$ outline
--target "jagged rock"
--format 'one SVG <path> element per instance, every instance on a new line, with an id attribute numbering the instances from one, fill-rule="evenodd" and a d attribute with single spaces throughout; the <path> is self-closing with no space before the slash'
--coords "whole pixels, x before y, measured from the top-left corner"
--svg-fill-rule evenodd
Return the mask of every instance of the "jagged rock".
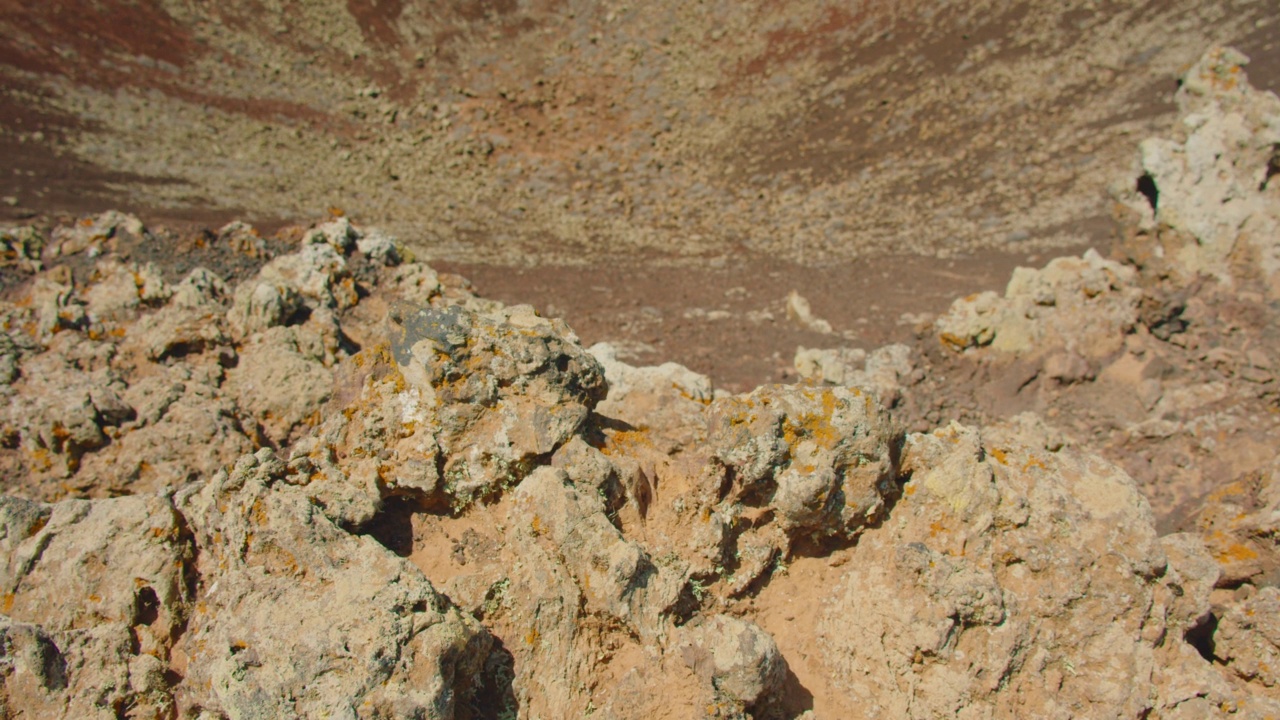
<path id="1" fill-rule="evenodd" d="M 469 284 L 411 261 L 393 239 L 340 220 L 282 234 L 302 243 L 232 291 L 209 269 L 164 287 L 157 271 L 107 256 L 78 288 L 89 259 L 58 260 L 60 252 L 111 253 L 116 237 L 147 232 L 107 217 L 93 233 L 63 231 L 46 251 L 51 266 L 0 309 L 0 462 L 13 490 L 44 496 L 149 493 L 115 500 L 46 504 L 0 499 L 0 547 L 10 595 L 0 595 L 0 680 L 5 713 L 86 717 L 460 716 L 773 718 L 818 715 L 821 702 L 871 717 L 1261 717 L 1276 710 L 1274 474 L 1263 467 L 1194 510 L 1185 532 L 1158 538 L 1150 510 L 1126 475 L 1089 452 L 1100 449 L 1148 459 L 1152 498 L 1187 478 L 1233 477 L 1274 457 L 1274 443 L 1240 441 L 1246 421 L 1264 441 L 1276 383 L 1271 309 L 1258 289 L 1217 297 L 1187 286 L 1174 267 L 1144 260 L 1128 267 L 1091 253 L 1016 272 L 1006 292 L 959 300 L 924 346 L 797 352 L 796 365 L 812 383 L 728 396 L 685 367 L 632 368 L 605 344 L 585 351 L 564 323 L 474 297 Z M 1186 83 L 1198 110 L 1179 153 L 1207 161 L 1214 123 L 1243 123 L 1253 139 L 1268 137 L 1249 92 L 1221 99 L 1234 60 L 1224 55 Z M 1260 241 L 1237 238 L 1225 266 L 1233 282 L 1262 278 L 1246 272 Z M 981 432 L 957 424 L 903 441 L 896 421 L 931 428 L 959 413 L 981 419 Z M 266 260 L 266 244 L 246 225 L 221 231 L 240 252 Z M 1152 234 L 1172 249 L 1192 231 L 1160 224 L 1164 187 Z M 1252 196 L 1238 176 L 1232 191 L 1248 202 L 1275 193 L 1269 168 Z M 807 329 L 829 332 L 796 295 L 788 306 Z M 1175 164 L 1153 166 L 1152 184 L 1189 179 Z M 1246 176 L 1255 146 L 1224 150 Z M 980 404 L 1005 383 L 1008 414 Z M 1244 218 L 1246 233 L 1265 226 L 1266 211 Z M 814 713 L 795 706 L 815 690 Z"/>
<path id="2" fill-rule="evenodd" d="M 124 345 L 137 343 L 148 360 L 159 361 L 169 357 L 200 353 L 217 346 L 230 344 L 230 338 L 226 332 L 223 305 L 228 293 L 225 283 L 213 273 L 203 268 L 196 268 L 173 289 L 171 298 L 165 307 L 141 317 Z"/>
<path id="3" fill-rule="evenodd" d="M 1216 561 L 1221 573 L 1220 583 L 1231 588 L 1247 581 L 1262 586 L 1280 582 L 1280 551 L 1273 539 L 1280 530 L 1280 457 L 1258 471 L 1250 472 L 1208 494 L 1190 512 L 1182 527 L 1203 537 L 1209 553 Z"/>
<path id="4" fill-rule="evenodd" d="M 581 493 L 570 484 L 568 476 L 561 471 L 550 468 L 539 468 L 517 487 L 509 521 L 521 536 L 519 542 L 546 542 L 553 554 L 561 559 L 582 590 L 589 610 L 605 612 L 632 627 L 642 638 L 652 639 L 662 632 L 664 617 L 677 602 L 684 584 L 684 578 L 654 564 L 639 546 L 626 540 L 607 519 L 604 505 L 598 496 Z"/>
<path id="5" fill-rule="evenodd" d="M 220 228 L 217 233 L 218 242 L 222 243 L 238 252 L 257 259 L 269 259 L 270 255 L 265 242 L 256 229 L 247 223 L 240 221 L 233 221 Z"/>
<path id="6" fill-rule="evenodd" d="M 92 249 L 96 252 L 101 252 L 105 243 L 118 235 L 125 234 L 137 237 L 143 236 L 146 232 L 142 222 L 137 217 L 114 210 L 109 210 L 95 217 L 87 217 L 71 225 L 61 225 L 54 229 L 46 254 L 54 258 L 68 256 Z"/>
<path id="7" fill-rule="evenodd" d="M 273 328 L 254 335 L 248 344 L 241 348 L 237 365 L 227 373 L 226 390 L 261 429 L 270 442 L 283 445 L 291 442 L 305 429 L 320 424 L 319 409 L 331 397 L 333 389 L 332 371 L 327 366 L 332 364 L 337 346 L 337 329 L 332 320 L 317 312 L 305 325 Z"/>
<path id="8" fill-rule="evenodd" d="M 819 382 L 826 382 L 837 385 L 858 384 L 854 382 L 846 382 L 846 378 L 851 378 L 864 364 L 867 358 L 867 351 L 856 348 L 811 349 L 802 346 L 797 348 L 793 364 L 800 377 Z"/>
<path id="9" fill-rule="evenodd" d="M 699 675 L 709 679 L 719 691 L 751 711 L 758 704 L 763 704 L 779 691 L 786 675 L 786 664 L 771 636 L 753 623 L 732 616 L 716 615 L 683 626 L 676 645 L 683 661 Z"/>
<path id="10" fill-rule="evenodd" d="M 1261 685 L 1271 697 L 1280 696 L 1280 637 L 1280 588 L 1268 586 L 1259 589 L 1255 595 L 1239 603 L 1229 606 L 1218 621 L 1216 630 L 1213 634 L 1213 653 L 1233 674 L 1251 683 Z"/>
<path id="11" fill-rule="evenodd" d="M 718 400 L 712 404 L 709 444 L 716 459 L 732 472 L 735 494 L 744 501 L 765 503 L 777 512 L 779 526 L 792 536 L 851 538 L 877 519 L 886 508 L 886 501 L 895 495 L 893 449 L 896 439 L 890 421 L 876 399 L 858 388 L 764 386 L 749 394 Z"/>
<path id="12" fill-rule="evenodd" d="M 25 712 L 34 716 L 56 717 L 65 705 L 64 694 L 67 688 L 66 660 L 50 635 L 37 625 L 14 622 L 6 616 L 0 616 L 0 712 L 9 715 Z"/>
<path id="13" fill-rule="evenodd" d="M 835 385 L 856 386 L 871 389 L 885 407 L 892 407 L 898 403 L 905 385 L 909 384 L 913 369 L 911 348 L 902 344 L 891 344 L 874 350 L 869 354 L 863 350 L 847 348 L 821 350 L 798 347 L 793 364 L 801 377 L 816 382 L 827 382 Z"/>
<path id="14" fill-rule="evenodd" d="M 56 273 L 48 276 L 39 276 L 34 279 L 28 293 L 28 305 L 34 310 L 36 317 L 32 334 L 41 342 L 47 342 L 54 334 L 63 330 L 83 329 L 87 324 L 88 319 L 84 304 L 76 295 L 68 277 L 58 277 Z"/>
<path id="15" fill-rule="evenodd" d="M 293 288 L 313 307 L 346 308 L 356 304 L 357 297 L 353 282 L 347 273 L 345 260 L 330 244 L 303 244 L 298 252 L 281 256 L 264 265 L 259 274 L 262 281 L 271 283 L 278 287 L 285 286 Z"/>
<path id="16" fill-rule="evenodd" d="M 424 307 L 432 306 L 435 299 L 440 297 L 443 290 L 437 273 L 426 265 L 414 262 L 407 262 L 392 269 L 388 277 L 389 288 L 409 304 Z"/>
<path id="17" fill-rule="evenodd" d="M 46 692 L 59 691 L 58 712 L 66 717 L 111 718 L 130 707 L 139 717 L 167 718 L 174 708 L 169 685 L 163 678 L 174 640 L 182 633 L 190 592 L 188 572 L 193 553 L 180 519 L 167 499 L 158 497 L 135 497 L 90 501 L 69 501 L 48 505 L 0 496 L 0 578 L 8 637 L 18 639 L 18 654 L 27 664 L 38 658 L 35 682 Z M 13 711 L 33 711 L 52 699 L 36 691 L 36 705 L 19 704 Z M 10 701 L 14 700 L 14 681 L 26 678 L 6 678 Z M 33 692 L 30 681 L 25 682 L 27 694 Z"/>
<path id="18" fill-rule="evenodd" d="M 1151 705 L 1150 675 L 1160 628 L 1148 626 L 1148 612 L 1156 582 L 1168 563 L 1152 528 L 1150 511 L 1128 476 L 1097 458 L 1066 451 L 1056 454 L 1019 446 L 986 446 L 974 430 L 955 425 L 928 435 L 909 436 L 902 466 L 911 477 L 889 523 L 862 535 L 848 562 L 849 569 L 823 613 L 819 629 L 825 667 L 841 692 L 862 705 L 868 717 L 973 717 L 1003 715 L 1047 717 L 1142 716 Z M 1049 640 L 1070 637 L 1069 644 Z"/>
<path id="19" fill-rule="evenodd" d="M 152 263 L 141 265 L 134 263 L 125 264 L 112 259 L 106 259 L 97 263 L 88 285 L 82 293 L 88 315 L 93 321 L 112 320 L 118 319 L 143 305 L 156 305 L 168 299 L 173 291 L 164 283 L 158 268 Z"/>
<path id="20" fill-rule="evenodd" d="M 134 412 L 120 397 L 121 384 L 106 367 L 87 373 L 71 364 L 65 354 L 48 353 L 28 360 L 23 365 L 19 391 L 5 411 L 5 423 L 13 429 L 36 470 L 67 476 L 74 472 L 84 454 L 102 447 L 110 441 L 106 429 L 118 426 L 132 417 Z M 102 345 L 86 340 L 80 345 Z"/>
<path id="21" fill-rule="evenodd" d="M 375 229 L 371 229 L 364 232 L 357 241 L 358 251 L 375 262 L 388 266 L 397 266 L 406 259 L 407 252 L 400 243 L 393 237 L 381 231 Z"/>
<path id="22" fill-rule="evenodd" d="M 616 347 L 600 342 L 587 350 L 601 363 L 609 387 L 608 395 L 596 408 L 597 413 L 632 426 L 648 428 L 669 441 L 663 447 L 664 452 L 672 452 L 697 440 L 705 431 L 705 408 L 715 397 L 710 379 L 676 363 L 667 363 L 651 367 L 635 367 L 618 360 Z"/>
<path id="23" fill-rule="evenodd" d="M 413 409 L 405 412 L 418 423 L 431 426 L 445 459 L 442 478 L 447 493 L 461 504 L 516 482 L 527 473 L 536 458 L 548 457 L 580 427 L 591 408 L 605 396 L 606 386 L 601 366 L 576 343 L 576 338 L 562 321 L 542 319 L 527 305 L 478 314 L 455 305 L 442 310 L 404 308 L 393 313 L 391 350 L 413 399 Z"/>
<path id="24" fill-rule="evenodd" d="M 240 285 L 236 289 L 232 307 L 228 315 L 228 321 L 235 337 L 243 339 L 255 333 L 288 323 L 304 309 L 303 297 L 291 285 L 249 281 Z"/>
<path id="25" fill-rule="evenodd" d="M 347 272 L 345 259 L 329 243 L 322 241 L 317 243 L 304 243 L 297 252 L 278 257 L 263 266 L 256 277 L 237 286 L 228 321 L 234 337 L 242 341 L 257 332 L 302 321 L 310 311 L 321 309 L 341 310 L 355 305 L 358 300 L 353 281 Z"/>
<path id="26" fill-rule="evenodd" d="M 137 412 L 135 418 L 122 424 L 119 433 L 108 447 L 82 457 L 81 473 L 93 479 L 97 486 L 87 489 L 95 494 L 140 493 L 180 487 L 190 482 L 209 477 L 255 447 L 240 425 L 236 404 L 220 391 L 221 369 L 215 362 L 204 365 L 179 365 L 134 383 L 122 393 L 122 399 Z"/>
<path id="27" fill-rule="evenodd" d="M 352 535 L 334 525 L 290 478 L 288 468 L 267 450 L 240 459 L 231 473 L 222 473 L 178 500 L 201 548 L 198 566 L 204 585 L 181 645 L 190 669 L 183 687 L 183 704 L 234 717 L 454 717 L 455 708 L 467 701 L 492 640 L 477 623 L 436 592 L 419 570 L 367 537 Z"/>
<path id="28" fill-rule="evenodd" d="M 1124 335 L 1136 323 L 1138 303 L 1141 293 L 1133 284 L 1135 274 L 1133 269 L 1103 258 L 1091 249 L 1079 258 L 1057 258 L 1040 270 L 1016 268 L 1003 297 L 989 291 L 956 301 L 948 312 L 935 322 L 936 331 L 943 345 L 955 351 L 987 346 L 1014 356 L 1047 355 L 1057 351 L 1072 353 L 1094 363 L 1122 349 Z"/>
<path id="29" fill-rule="evenodd" d="M 317 226 L 306 233 L 303 238 L 303 245 L 320 244 L 328 244 L 337 252 L 345 255 L 355 248 L 360 234 L 352 225 L 349 219 L 345 217 L 338 217 L 331 221 Z"/>
<path id="30" fill-rule="evenodd" d="M 1272 299 L 1280 295 L 1280 205 L 1276 201 L 1276 187 L 1271 170 L 1275 150 L 1280 144 L 1280 97 L 1251 87 L 1242 70 L 1249 58 L 1231 48 L 1214 48 L 1186 72 L 1175 98 L 1184 121 L 1178 138 L 1149 138 L 1140 145 L 1140 180 L 1116 194 L 1138 215 L 1143 236 L 1132 250 L 1140 263 L 1152 264 L 1189 282 L 1202 273 L 1229 287 L 1248 277 L 1262 279 Z"/>

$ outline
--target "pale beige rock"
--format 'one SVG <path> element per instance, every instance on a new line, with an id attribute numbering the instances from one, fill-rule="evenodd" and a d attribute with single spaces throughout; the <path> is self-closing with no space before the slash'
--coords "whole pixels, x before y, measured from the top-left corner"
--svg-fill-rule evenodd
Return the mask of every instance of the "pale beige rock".
<path id="1" fill-rule="evenodd" d="M 562 471 L 541 467 L 516 487 L 507 523 L 522 537 L 516 538 L 519 543 L 545 542 L 572 574 L 586 599 L 588 610 L 607 613 L 630 626 L 643 639 L 651 641 L 664 633 L 666 616 L 680 598 L 684 577 L 654 563 L 638 545 L 625 539 L 606 517 L 604 505 L 598 496 L 579 492 Z"/>
<path id="2" fill-rule="evenodd" d="M 88 217 L 69 225 L 59 225 L 52 233 L 51 241 L 44 252 L 52 257 L 67 256 L 95 248 L 99 251 L 107 240 L 122 234 L 128 234 L 140 238 L 146 233 L 143 224 L 137 217 L 114 210 L 109 210 L 95 217 Z"/>
<path id="3" fill-rule="evenodd" d="M 50 506 L 3 496 L 0 500 L 0 580 L 10 635 L 26 623 L 23 655 L 40 657 L 43 665 L 26 684 L 32 705 L 22 702 L 13 710 L 33 711 L 50 700 L 47 695 L 30 696 L 31 682 L 59 693 L 59 716 L 114 718 L 119 708 L 135 708 L 139 717 L 166 718 L 174 706 L 168 683 L 155 680 L 164 673 L 173 644 L 184 626 L 190 593 L 188 582 L 193 553 L 181 519 L 165 497 L 134 497 L 92 501 L 66 501 Z M 14 680 L 25 680 L 19 676 L 6 679 L 6 688 L 13 702 Z"/>
<path id="4" fill-rule="evenodd" d="M 1219 621 L 1213 636 L 1213 652 L 1231 673 L 1252 684 L 1260 685 L 1272 699 L 1280 696 L 1280 632 L 1280 588 L 1268 586 L 1260 588 L 1254 596 L 1229 606 Z"/>
<path id="5" fill-rule="evenodd" d="M 1183 123 L 1175 138 L 1151 138 L 1140 144 L 1140 172 L 1150 181 L 1157 196 L 1156 206 L 1134 188 L 1118 194 L 1140 216 L 1144 228 L 1152 233 L 1163 226 L 1183 235 L 1176 241 L 1166 233 L 1152 252 L 1186 283 L 1203 273 L 1229 287 L 1252 276 L 1262 278 L 1274 299 L 1280 291 L 1280 205 L 1276 200 L 1277 183 L 1267 181 L 1268 167 L 1280 138 L 1280 99 L 1273 93 L 1252 88 L 1242 71 L 1249 58 L 1230 48 L 1213 48 L 1185 73 L 1176 97 Z"/>
<path id="6" fill-rule="evenodd" d="M 336 345 L 336 328 L 318 320 L 301 326 L 277 327 L 255 334 L 250 342 L 241 348 L 237 365 L 227 373 L 226 391 L 249 418 L 259 426 L 270 442 L 286 445 L 307 429 L 319 424 L 318 410 L 332 394 L 333 381 L 332 372 L 326 365 L 326 359 L 331 363 Z"/>
<path id="7" fill-rule="evenodd" d="M 542 319 L 527 305 L 476 314 L 456 305 L 442 310 L 405 308 L 393 315 L 391 350 L 414 400 L 405 417 L 425 425 L 437 425 L 436 439 L 445 458 L 443 481 L 448 494 L 462 504 L 517 481 L 526 474 L 539 457 L 548 456 L 580 427 L 592 407 L 604 397 L 607 388 L 599 364 L 577 344 L 577 339 L 562 321 Z"/>
<path id="8" fill-rule="evenodd" d="M 350 535 L 332 523 L 301 490 L 286 483 L 288 468 L 265 449 L 240 459 L 231 473 L 220 473 L 204 486 L 183 495 L 179 503 L 203 550 L 198 560 L 203 589 L 181 645 L 190 669 L 182 691 L 184 704 L 243 718 L 309 717 L 454 717 L 455 708 L 466 702 L 491 640 L 480 626 L 434 590 L 419 570 L 365 536 Z"/>
<path id="9" fill-rule="evenodd" d="M 716 459 L 734 473 L 734 493 L 741 496 L 763 495 L 778 514 L 778 526 L 794 537 L 802 536 L 851 538 L 881 515 L 888 499 L 897 493 L 891 447 L 896 441 L 895 432 L 883 408 L 873 396 L 857 388 L 764 386 L 749 394 L 716 400 L 711 407 L 709 444 Z"/>
<path id="10" fill-rule="evenodd" d="M 602 365 L 609 388 L 607 397 L 595 407 L 597 413 L 636 427 L 650 428 L 669 442 L 664 445 L 665 450 L 672 451 L 697 440 L 705 423 L 705 408 L 715 397 L 711 379 L 676 363 L 665 363 L 659 366 L 636 367 L 619 360 L 617 348 L 601 342 L 587 349 Z"/>
<path id="11" fill-rule="evenodd" d="M 1136 323 L 1138 301 L 1142 293 L 1134 286 L 1134 269 L 1103 258 L 1091 249 L 1079 258 L 1059 258 L 1051 261 L 1041 270 L 1019 268 L 1015 270 L 1003 297 L 989 291 L 956 301 L 948 313 L 937 319 L 934 326 L 943 345 L 957 352 L 968 348 L 989 346 L 995 350 L 1015 356 L 1041 355 L 1062 352 L 1088 362 L 1106 358 L 1122 349 L 1124 335 Z M 1083 375 L 1078 369 L 1071 369 L 1072 374 Z"/>
<path id="12" fill-rule="evenodd" d="M 905 387 L 909 383 L 913 371 L 912 348 L 902 344 L 892 344 L 875 349 L 869 353 L 861 349 L 847 348 L 818 350 L 798 347 L 792 364 L 802 378 L 836 385 L 855 386 L 872 390 L 885 407 L 893 407 L 900 399 Z"/>
<path id="13" fill-rule="evenodd" d="M 90 318 L 95 321 L 116 320 L 127 317 L 129 313 L 145 305 L 158 305 L 168 299 L 173 292 L 163 280 L 158 268 L 152 263 L 141 265 L 134 263 L 122 263 L 110 258 L 97 263 L 87 286 L 82 293 Z"/>
<path id="14" fill-rule="evenodd" d="M 834 685 L 870 717 L 1136 717 L 1150 708 L 1155 641 L 1143 631 L 1154 587 L 1168 563 L 1152 528 L 1149 509 L 1128 477 L 1099 459 L 1066 451 L 1056 454 L 1024 446 L 986 447 L 975 430 L 956 425 L 925 435 L 909 436 L 902 466 L 911 478 L 885 526 L 864 533 L 849 559 L 847 574 L 824 604 L 819 629 L 824 664 Z M 1068 644 L 1050 638 L 1072 638 Z"/>

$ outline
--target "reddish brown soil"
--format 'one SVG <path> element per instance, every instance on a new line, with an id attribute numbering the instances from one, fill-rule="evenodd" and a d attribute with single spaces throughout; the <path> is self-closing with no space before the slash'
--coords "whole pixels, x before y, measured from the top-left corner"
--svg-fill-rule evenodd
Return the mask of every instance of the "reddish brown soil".
<path id="1" fill-rule="evenodd" d="M 956 297 L 988 289 L 1002 290 L 1014 266 L 1042 264 L 1047 258 L 1021 253 L 983 252 L 970 256 L 945 260 L 915 256 L 874 257 L 849 265 L 813 268 L 747 255 L 721 267 L 692 268 L 626 263 L 524 269 L 440 263 L 439 268 L 469 277 L 481 294 L 510 304 L 530 303 L 544 313 L 564 317 L 587 345 L 597 342 L 622 343 L 623 347 L 649 346 L 631 360 L 645 364 L 673 361 L 710 376 L 717 386 L 738 393 L 764 383 L 794 380 L 793 359 L 796 347 L 873 347 L 912 340 L 915 323 L 902 315 L 944 312 Z M 791 290 L 809 299 L 814 316 L 832 323 L 834 336 L 809 331 L 787 317 L 784 303 Z M 748 313 L 768 310 L 773 320 L 753 321 Z M 1097 249 L 1105 253 L 1111 238 L 1099 231 Z M 704 313 L 719 310 L 729 315 L 714 320 Z"/>

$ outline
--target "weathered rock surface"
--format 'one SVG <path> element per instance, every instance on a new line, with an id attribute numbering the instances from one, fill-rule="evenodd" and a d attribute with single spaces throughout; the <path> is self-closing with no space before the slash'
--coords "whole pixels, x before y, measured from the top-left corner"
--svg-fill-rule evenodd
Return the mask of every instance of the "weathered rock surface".
<path id="1" fill-rule="evenodd" d="M 1039 354 L 1053 352 L 1067 353 L 1087 361 L 1105 358 L 1120 349 L 1123 335 L 1131 329 L 1136 319 L 1139 292 L 1132 286 L 1133 270 L 1090 251 L 1080 258 L 1057 258 L 1040 270 L 1021 268 L 1015 271 L 1003 298 L 989 292 L 957 301 L 948 314 L 936 321 L 940 341 L 954 350 L 985 346 L 1014 355 Z"/>
<path id="2" fill-rule="evenodd" d="M 7 497 L 0 501 L 0 525 L 3 529 L 3 617 L 8 626 L 5 655 L 13 664 L 5 680 L 9 713 L 70 717 L 116 717 L 129 710 L 139 717 L 169 717 L 174 707 L 170 678 L 170 651 L 185 625 L 190 599 L 194 551 L 180 517 L 166 498 L 152 496 L 91 501 L 77 500 L 48 505 Z"/>
<path id="3" fill-rule="evenodd" d="M 849 569 L 826 608 L 820 626 L 825 661 L 842 692 L 864 701 L 866 717 L 1099 716 L 1137 717 L 1146 712 L 1154 692 L 1149 681 L 1157 642 L 1163 639 L 1163 618 L 1153 623 L 1148 618 L 1154 590 L 1167 565 L 1145 503 L 1128 477 L 1098 459 L 1069 452 L 1053 454 L 1026 447 L 985 447 L 974 430 L 953 426 L 928 435 L 912 435 L 903 454 L 904 470 L 911 476 L 888 524 L 864 535 L 849 560 Z M 1070 536 L 1070 548 L 1053 539 Z M 1071 637 L 1067 645 L 1049 639 Z"/>
<path id="4" fill-rule="evenodd" d="M 0 467 L 8 494 L 0 498 L 0 710 L 5 716 L 199 718 L 347 717 L 868 718 L 1264 717 L 1279 712 L 1280 502 L 1274 364 L 1280 345 L 1266 254 L 1280 239 L 1260 233 L 1277 202 L 1268 174 L 1224 187 L 1191 175 L 1205 168 L 1244 172 L 1273 132 L 1272 101 L 1237 83 L 1231 52 L 1215 51 L 1192 70 L 1181 94 L 1191 133 L 1180 146 L 1144 145 L 1144 165 L 1160 195 L 1153 216 L 1130 225 L 1125 261 L 1087 254 L 1016 272 L 1006 292 L 961 299 L 913 346 L 799 351 L 795 364 L 808 381 L 731 396 L 682 366 L 631 367 L 608 344 L 585 349 L 564 322 L 474 297 L 466 285 L 416 262 L 395 239 L 339 219 L 288 232 L 295 249 L 271 258 L 270 243 L 240 223 L 204 238 L 255 265 L 234 275 L 112 254 L 150 231 L 113 212 L 44 237 L 6 230 L 15 270 L 31 276 L 0 309 Z M 1139 257 L 1170 232 L 1197 239 L 1186 254 Z M 1224 197 L 1244 204 L 1208 218 Z"/>
<path id="5" fill-rule="evenodd" d="M 294 482 L 286 465 L 264 450 L 242 457 L 230 473 L 222 472 L 181 499 L 179 505 L 202 549 L 197 568 L 204 583 L 181 646 L 188 668 L 183 705 L 213 717 L 453 717 L 458 704 L 467 702 L 488 649 L 489 637 L 475 620 L 455 609 L 413 566 L 367 537 L 351 535 L 333 524 Z"/>
<path id="6" fill-rule="evenodd" d="M 1248 83 L 1243 70 L 1249 59 L 1231 48 L 1217 48 L 1206 53 L 1184 76 L 1175 98 L 1183 120 L 1181 137 L 1146 139 L 1141 145 L 1141 176 L 1136 186 L 1120 196 L 1141 218 L 1138 224 L 1145 241 L 1135 248 L 1142 261 L 1179 276 L 1186 283 L 1204 274 L 1229 287 L 1246 280 L 1262 280 L 1270 298 L 1280 297 L 1280 250 L 1275 239 L 1280 231 L 1280 215 L 1276 203 L 1276 148 L 1280 146 L 1280 100 L 1273 93 L 1256 90 Z"/>

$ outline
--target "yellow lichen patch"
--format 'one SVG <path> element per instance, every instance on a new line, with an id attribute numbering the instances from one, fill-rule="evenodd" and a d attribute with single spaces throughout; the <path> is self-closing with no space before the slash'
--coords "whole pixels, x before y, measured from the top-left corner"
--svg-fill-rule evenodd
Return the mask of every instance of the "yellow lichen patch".
<path id="1" fill-rule="evenodd" d="M 1024 465 L 1022 469 L 1025 473 L 1034 467 L 1043 470 L 1047 470 L 1047 467 L 1043 460 L 1038 458 L 1033 455 Z"/>
<path id="2" fill-rule="evenodd" d="M 1233 543 L 1228 545 L 1215 554 L 1215 558 L 1221 563 L 1227 563 L 1244 562 L 1258 558 L 1258 553 L 1250 547 L 1240 543 Z"/>
<path id="3" fill-rule="evenodd" d="M 993 448 L 989 451 L 992 458 L 1002 465 L 1008 465 L 1007 458 L 1009 457 L 1007 452 L 998 448 Z"/>
<path id="4" fill-rule="evenodd" d="M 250 510 L 250 518 L 253 523 L 259 525 L 265 525 L 267 522 L 267 516 L 264 505 L 261 498 L 256 498 L 253 503 Z"/>
<path id="5" fill-rule="evenodd" d="M 31 451 L 32 464 L 37 471 L 47 471 L 51 469 L 53 465 L 52 459 L 48 450 L 44 448 L 36 448 Z"/>
<path id="6" fill-rule="evenodd" d="M 678 384 L 674 382 L 671 383 L 673 389 L 682 397 L 687 400 L 693 401 L 705 405 L 711 405 L 711 398 L 707 397 L 699 398 L 688 392 Z"/>
<path id="7" fill-rule="evenodd" d="M 166 528 L 162 527 L 151 528 L 151 534 L 154 538 L 164 540 L 177 540 L 180 534 L 180 532 L 177 527 L 170 527 Z"/>
<path id="8" fill-rule="evenodd" d="M 828 389 L 821 394 L 822 413 L 805 413 L 793 419 L 789 418 L 783 425 L 783 440 L 789 446 L 794 448 L 798 443 L 804 440 L 812 441 L 822 449 L 829 450 L 834 448 L 840 440 L 840 435 L 831 421 L 838 402 L 833 391 Z M 809 390 L 804 393 L 811 399 L 815 399 Z"/>
<path id="9" fill-rule="evenodd" d="M 544 533 L 545 529 L 539 516 L 535 514 L 532 519 L 530 525 L 531 532 L 536 536 L 540 536 Z"/>
<path id="10" fill-rule="evenodd" d="M 2 603 L 3 611 L 6 614 L 11 613 L 15 602 L 15 593 L 9 592 L 4 594 Z"/>
<path id="11" fill-rule="evenodd" d="M 640 450 L 654 448 L 648 428 L 643 426 L 633 430 L 624 430 L 608 433 L 605 440 L 605 445 L 600 451 L 606 455 L 627 456 L 637 455 Z"/>
<path id="12" fill-rule="evenodd" d="M 533 646 L 537 645 L 540 639 L 540 633 L 535 626 L 535 628 L 530 628 L 529 632 L 524 637 L 524 641 L 526 645 Z"/>
<path id="13" fill-rule="evenodd" d="M 388 378 L 392 384 L 393 389 L 397 393 L 403 392 L 407 388 L 406 380 L 397 367 L 388 374 Z"/>

